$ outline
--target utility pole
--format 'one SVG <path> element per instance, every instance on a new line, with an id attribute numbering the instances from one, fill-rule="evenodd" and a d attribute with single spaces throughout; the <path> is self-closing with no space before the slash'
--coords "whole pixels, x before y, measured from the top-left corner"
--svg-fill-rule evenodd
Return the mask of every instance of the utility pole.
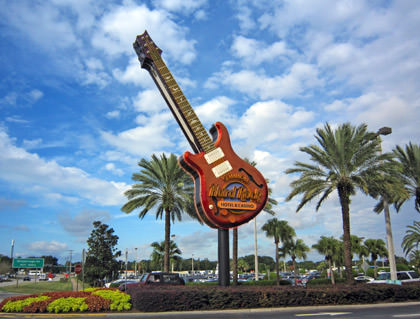
<path id="1" fill-rule="evenodd" d="M 69 270 L 69 276 L 70 276 L 72 268 L 72 254 L 73 250 L 69 250 L 70 254 Z"/>

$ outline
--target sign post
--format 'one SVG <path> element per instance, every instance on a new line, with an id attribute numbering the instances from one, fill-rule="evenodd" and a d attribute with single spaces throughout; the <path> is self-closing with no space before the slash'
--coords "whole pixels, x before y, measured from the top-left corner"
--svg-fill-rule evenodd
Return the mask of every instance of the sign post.
<path id="1" fill-rule="evenodd" d="M 75 272 L 77 275 L 81 273 L 82 271 L 82 265 L 80 264 L 76 264 L 75 267 Z M 78 291 L 78 276 L 76 276 L 76 291 Z"/>

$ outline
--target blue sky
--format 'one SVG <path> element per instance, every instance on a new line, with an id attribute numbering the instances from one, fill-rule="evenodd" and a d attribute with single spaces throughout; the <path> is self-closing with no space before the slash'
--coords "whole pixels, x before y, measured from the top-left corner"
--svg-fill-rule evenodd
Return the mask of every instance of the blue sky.
<path id="1" fill-rule="evenodd" d="M 63 263 L 73 250 L 73 260 L 79 259 L 95 220 L 100 220 L 114 229 L 119 238 L 119 250 L 128 250 L 129 259 L 142 258 L 150 257 L 150 242 L 164 240 L 164 224 L 152 214 L 141 221 L 134 212 L 128 216 L 119 210 L 125 202 L 123 193 L 132 184 L 131 175 L 138 170 L 137 161 L 164 152 L 180 155 L 190 148 L 147 71 L 141 69 L 132 46 L 136 36 L 147 30 L 155 42 L 163 51 L 162 56 L 206 128 L 219 120 L 228 127 L 233 145 L 239 155 L 255 160 L 262 173 L 269 179 L 274 198 L 278 199 L 277 218 L 287 220 L 308 245 L 314 244 L 321 235 L 341 237 L 342 231 L 340 207 L 335 193 L 317 213 L 311 204 L 296 214 L 297 200 L 285 202 L 293 176 L 283 174 L 295 161 L 306 159 L 298 148 L 315 142 L 315 129 L 328 122 L 332 125 L 350 122 L 356 125 L 366 123 L 372 132 L 386 125 L 393 128 L 393 134 L 383 138 L 383 149 L 388 152 L 398 144 L 420 143 L 420 60 L 419 55 L 420 3 L 413 1 L 323 1 L 214 0 L 91 1 L 87 0 L 0 1 L 0 254 L 10 255 L 11 241 L 15 239 L 15 256 L 55 255 Z M 172 232 L 185 257 L 217 259 L 217 232 L 190 219 L 173 224 Z M 366 238 L 385 238 L 384 216 L 373 213 L 374 200 L 358 194 L 351 204 L 351 233 Z M 403 255 L 400 246 L 406 226 L 419 219 L 411 201 L 406 203 L 398 214 L 393 209 L 392 219 L 397 255 Z M 239 227 L 239 256 L 254 254 L 253 222 Z M 259 231 L 258 236 L 259 254 L 274 256 L 274 244 Z M 259 229 L 271 217 L 262 213 L 256 218 Z M 322 260 L 315 252 L 311 252 L 308 259 Z"/>

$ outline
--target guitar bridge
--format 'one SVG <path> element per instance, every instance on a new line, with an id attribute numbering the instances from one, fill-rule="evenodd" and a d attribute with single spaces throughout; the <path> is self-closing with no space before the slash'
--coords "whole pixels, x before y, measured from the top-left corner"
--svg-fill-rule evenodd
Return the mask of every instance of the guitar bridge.
<path id="1" fill-rule="evenodd" d="M 232 170 L 232 167 L 228 160 L 225 161 L 218 165 L 211 169 L 216 177 L 217 178 Z"/>
<path id="2" fill-rule="evenodd" d="M 206 154 L 204 156 L 208 164 L 211 164 L 224 157 L 224 154 L 221 148 L 219 147 Z"/>

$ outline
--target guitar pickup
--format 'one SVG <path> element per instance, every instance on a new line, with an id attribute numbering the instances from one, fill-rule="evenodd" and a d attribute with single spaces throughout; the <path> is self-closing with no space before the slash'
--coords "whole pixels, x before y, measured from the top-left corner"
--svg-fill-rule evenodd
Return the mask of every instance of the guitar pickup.
<path id="1" fill-rule="evenodd" d="M 224 157 L 224 154 L 221 148 L 219 147 L 206 154 L 204 156 L 208 164 L 211 164 Z"/>
<path id="2" fill-rule="evenodd" d="M 211 169 L 216 177 L 217 178 L 232 170 L 232 167 L 228 160 L 225 161 L 218 165 Z"/>

